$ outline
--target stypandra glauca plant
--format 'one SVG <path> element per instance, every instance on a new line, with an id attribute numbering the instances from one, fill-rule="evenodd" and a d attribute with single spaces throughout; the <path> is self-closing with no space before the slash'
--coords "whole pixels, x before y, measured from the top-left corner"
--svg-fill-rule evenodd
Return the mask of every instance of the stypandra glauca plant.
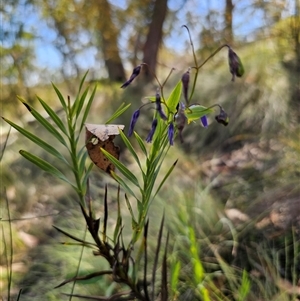
<path id="1" fill-rule="evenodd" d="M 166 156 L 170 148 L 174 146 L 178 135 L 180 143 L 184 143 L 184 127 L 190 123 L 200 120 L 203 127 L 208 127 L 207 115 L 214 113 L 217 108 L 216 121 L 226 126 L 229 122 L 228 115 L 220 104 L 205 106 L 199 103 L 192 103 L 199 71 L 206 62 L 224 48 L 228 49 L 229 70 L 232 75 L 232 81 L 243 75 L 243 67 L 240 59 L 229 45 L 224 45 L 219 48 L 202 63 L 198 63 L 188 27 L 184 26 L 188 33 L 190 41 L 195 65 L 188 68 L 168 96 L 164 96 L 164 86 L 173 72 L 173 68 L 163 83 L 153 74 L 158 86 L 153 97 L 148 97 L 149 103 L 142 105 L 134 112 L 129 125 L 125 132 L 119 129 L 119 134 L 125 145 L 138 167 L 140 174 L 135 174 L 102 144 L 99 149 L 116 169 L 112 168 L 105 171 L 119 184 L 117 218 L 112 237 L 107 235 L 107 223 L 109 211 L 108 204 L 108 191 L 106 186 L 104 196 L 104 211 L 101 217 L 102 226 L 97 212 L 93 208 L 93 201 L 90 195 L 89 176 L 94 164 L 89 162 L 86 146 L 80 139 L 84 134 L 85 127 L 96 91 L 95 86 L 89 96 L 90 86 L 83 90 L 86 74 L 81 81 L 74 102 L 69 97 L 65 98 L 55 85 L 53 86 L 61 105 L 63 116 L 58 115 L 45 101 L 38 97 L 38 100 L 48 115 L 47 119 L 22 98 L 18 97 L 32 115 L 56 140 L 60 144 L 67 149 L 67 156 L 62 155 L 55 146 L 49 144 L 38 136 L 19 126 L 13 122 L 2 118 L 9 124 L 22 134 L 55 158 L 57 163 L 53 164 L 25 150 L 19 150 L 22 156 L 45 171 L 69 184 L 75 191 L 78 197 L 78 203 L 93 242 L 88 242 L 86 238 L 80 238 L 70 234 L 66 231 L 55 227 L 60 232 L 75 241 L 83 248 L 91 248 L 94 255 L 99 255 L 109 263 L 109 270 L 97 271 L 80 277 L 75 275 L 56 286 L 60 287 L 70 282 L 74 283 L 71 293 L 65 295 L 96 300 L 150 300 L 167 300 L 176 298 L 179 275 L 179 264 L 172 268 L 171 284 L 168 277 L 167 250 L 169 235 L 166 236 L 164 253 L 158 270 L 161 246 L 163 238 L 164 217 L 163 215 L 157 240 L 154 260 L 149 273 L 148 247 L 148 229 L 149 225 L 148 214 L 151 204 L 176 166 L 176 160 L 164 175 L 160 174 Z M 77 280 L 86 280 L 96 277 L 108 277 L 114 282 L 123 284 L 126 289 L 116 292 L 109 297 L 89 296 L 74 294 L 74 285 Z M 143 108 L 148 105 L 154 107 L 153 119 L 147 137 L 141 137 L 134 129 Z M 131 218 L 131 240 L 125 244 L 123 237 L 123 230 L 125 225 L 122 218 L 121 203 L 125 203 Z M 143 63 L 135 67 L 129 79 L 120 88 L 127 88 L 138 77 L 143 68 L 148 68 L 147 63 Z M 122 104 L 112 116 L 104 124 L 110 123 L 124 113 L 131 104 Z M 203 300 L 211 300 L 207 291 L 203 285 L 202 294 Z M 72 178 L 68 177 L 64 170 L 69 170 L 74 174 Z M 156 278 L 157 270 L 162 276 Z M 132 143 L 131 139 L 135 139 L 137 143 Z M 198 281 L 203 280 L 201 275 Z M 99 139 L 95 133 L 94 138 Z M 195 245 L 192 250 L 197 250 Z M 198 258 L 195 252 L 194 257 Z"/>

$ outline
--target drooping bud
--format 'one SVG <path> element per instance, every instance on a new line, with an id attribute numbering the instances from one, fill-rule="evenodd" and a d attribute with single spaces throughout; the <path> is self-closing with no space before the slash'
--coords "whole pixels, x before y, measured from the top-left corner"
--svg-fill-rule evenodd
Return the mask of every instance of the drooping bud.
<path id="1" fill-rule="evenodd" d="M 187 72 L 183 74 L 181 79 L 183 87 L 183 92 L 186 103 L 188 104 L 188 89 L 190 77 L 190 67 Z"/>
<path id="2" fill-rule="evenodd" d="M 148 143 L 152 142 L 153 136 L 155 132 L 157 125 L 157 119 L 154 119 L 152 123 L 152 127 L 146 139 L 147 144 Z"/>
<path id="3" fill-rule="evenodd" d="M 206 115 L 202 116 L 200 119 L 202 124 L 204 128 L 208 128 L 208 121 Z"/>
<path id="4" fill-rule="evenodd" d="M 172 121 L 169 125 L 168 130 L 168 137 L 170 145 L 173 145 L 174 143 L 174 126 Z"/>
<path id="5" fill-rule="evenodd" d="M 129 137 L 132 136 L 134 128 L 135 125 L 137 121 L 140 114 L 140 109 L 139 109 L 135 111 L 132 116 L 129 128 L 128 135 Z"/>
<path id="6" fill-rule="evenodd" d="M 134 68 L 132 73 L 130 77 L 121 87 L 121 88 L 125 88 L 130 85 L 133 80 L 139 75 L 141 68 L 142 65 L 140 65 Z"/>
<path id="7" fill-rule="evenodd" d="M 219 123 L 224 124 L 222 125 L 227 126 L 229 122 L 229 118 L 227 114 L 222 107 L 220 107 L 220 111 L 219 115 L 215 116 L 216 121 Z"/>
<path id="8" fill-rule="evenodd" d="M 235 81 L 235 76 L 240 77 L 244 74 L 244 69 L 241 61 L 237 54 L 230 48 L 232 47 L 228 47 L 228 58 L 230 70 L 230 72 L 232 75 L 232 81 Z"/>
<path id="9" fill-rule="evenodd" d="M 160 116 L 163 120 L 167 120 L 167 118 L 162 109 L 161 102 L 161 98 L 159 92 L 157 91 L 156 95 L 156 99 L 155 104 L 156 102 L 156 109 L 158 112 Z"/>
<path id="10" fill-rule="evenodd" d="M 178 107 L 178 111 L 176 117 L 176 123 L 179 134 L 179 136 L 181 143 L 185 142 L 183 141 L 182 132 L 185 126 L 187 120 L 187 116 L 186 118 L 184 110 L 185 107 L 183 103 L 180 103 Z"/>

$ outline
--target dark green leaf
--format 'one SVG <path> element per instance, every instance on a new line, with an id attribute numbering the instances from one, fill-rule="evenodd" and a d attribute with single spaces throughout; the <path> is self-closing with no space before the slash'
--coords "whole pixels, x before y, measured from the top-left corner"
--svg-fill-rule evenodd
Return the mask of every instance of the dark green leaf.
<path id="1" fill-rule="evenodd" d="M 130 203 L 128 198 L 126 194 L 125 195 L 126 204 L 128 209 L 128 210 L 130 213 L 132 220 L 132 230 L 135 230 L 136 229 L 138 224 L 137 223 L 135 219 L 133 211 Z"/>

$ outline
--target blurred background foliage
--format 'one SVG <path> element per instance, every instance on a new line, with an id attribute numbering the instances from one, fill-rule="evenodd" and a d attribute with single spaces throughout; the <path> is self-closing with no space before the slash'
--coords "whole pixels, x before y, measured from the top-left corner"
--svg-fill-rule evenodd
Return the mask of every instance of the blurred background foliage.
<path id="1" fill-rule="evenodd" d="M 206 130 L 198 124 L 192 124 L 184 130 L 184 145 L 177 141 L 165 161 L 165 171 L 179 157 L 179 162 L 170 179 L 152 207 L 150 214 L 150 231 L 154 246 L 163 208 L 166 214 L 167 227 L 171 234 L 171 263 L 175 254 L 180 258 L 184 277 L 184 285 L 178 293 L 182 300 L 201 300 L 193 290 L 188 253 L 188 228 L 193 227 L 200 246 L 200 254 L 208 271 L 215 272 L 217 261 L 210 245 L 218 245 L 222 255 L 229 263 L 248 270 L 249 274 L 259 279 L 263 270 L 274 266 L 279 275 L 254 289 L 248 300 L 290 300 L 289 283 L 299 288 L 300 260 L 300 190 L 299 184 L 300 166 L 299 108 L 300 102 L 300 30 L 299 1 L 226 0 L 204 1 L 201 5 L 192 0 L 102 0 L 98 1 L 66 0 L 9 0 L 2 3 L 0 10 L 1 18 L 1 101 L 2 115 L 44 137 L 43 130 L 32 120 L 25 107 L 16 99 L 19 94 L 36 107 L 36 94 L 58 111 L 58 103 L 50 84 L 51 80 L 67 95 L 74 95 L 81 77 L 89 69 L 88 80 L 99 85 L 88 122 L 102 124 L 122 102 L 132 103 L 131 108 L 116 121 L 128 126 L 131 114 L 144 100 L 145 96 L 154 95 L 157 86 L 149 70 L 145 70 L 134 84 L 124 91 L 119 88 L 134 67 L 142 62 L 146 62 L 162 83 L 172 67 L 176 69 L 165 86 L 166 95 L 193 63 L 191 50 L 186 33 L 180 26 L 184 24 L 190 27 L 199 63 L 224 42 L 230 44 L 242 59 L 246 71 L 244 77 L 231 83 L 226 54 L 223 50 L 201 69 L 193 101 L 208 106 L 215 103 L 221 104 L 230 115 L 230 123 L 225 129 L 212 121 Z M 23 300 L 61 300 L 60 290 L 52 288 L 75 271 L 80 252 L 75 246 L 63 246 L 58 244 L 63 238 L 52 228 L 52 224 L 84 234 L 84 225 L 72 193 L 64 184 L 57 181 L 20 157 L 18 150 L 25 147 L 39 156 L 46 156 L 12 130 L 1 163 L 1 213 L 3 234 L 1 240 L 1 285 L 4 296 L 7 282 L 5 274 L 4 238 L 8 239 L 6 198 L 10 207 L 12 221 L 14 254 L 12 287 L 14 296 L 23 287 Z M 93 198 L 99 201 L 99 217 L 103 209 L 103 187 L 108 182 L 111 214 L 110 224 L 113 229 L 116 206 L 116 183 L 95 168 L 91 180 Z M 78 285 L 78 290 L 92 294 L 113 292 L 118 287 L 103 278 L 95 284 Z M 83 270 L 102 269 L 105 262 L 84 253 Z M 150 129 L 150 117 L 145 112 L 137 124 L 140 135 Z M 125 161 L 133 172 L 136 168 L 122 144 L 121 160 Z M 2 122 L 1 145 L 3 149 L 9 128 Z M 226 281 L 216 274 L 216 285 L 223 286 Z M 238 243 L 237 253 L 230 252 L 233 242 Z M 238 236 L 233 238 L 229 225 L 236 229 Z M 263 250 L 265 258 L 259 257 L 254 250 Z M 288 279 L 288 283 L 278 284 L 281 279 Z M 124 207 L 124 219 L 128 215 Z"/>

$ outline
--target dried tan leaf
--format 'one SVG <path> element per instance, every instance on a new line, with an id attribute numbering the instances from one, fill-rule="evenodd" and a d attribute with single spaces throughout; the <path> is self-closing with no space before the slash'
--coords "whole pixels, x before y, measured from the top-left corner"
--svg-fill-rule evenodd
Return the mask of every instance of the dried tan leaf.
<path id="1" fill-rule="evenodd" d="M 89 124 L 85 124 L 86 128 L 86 147 L 89 155 L 94 164 L 107 173 L 110 174 L 110 172 L 115 170 L 115 167 L 101 151 L 100 148 L 104 149 L 117 159 L 119 159 L 120 150 L 118 146 L 115 145 L 113 141 L 116 135 L 119 135 L 119 130 L 124 130 L 124 125 L 111 125 L 113 124 L 105 125 Z"/>

